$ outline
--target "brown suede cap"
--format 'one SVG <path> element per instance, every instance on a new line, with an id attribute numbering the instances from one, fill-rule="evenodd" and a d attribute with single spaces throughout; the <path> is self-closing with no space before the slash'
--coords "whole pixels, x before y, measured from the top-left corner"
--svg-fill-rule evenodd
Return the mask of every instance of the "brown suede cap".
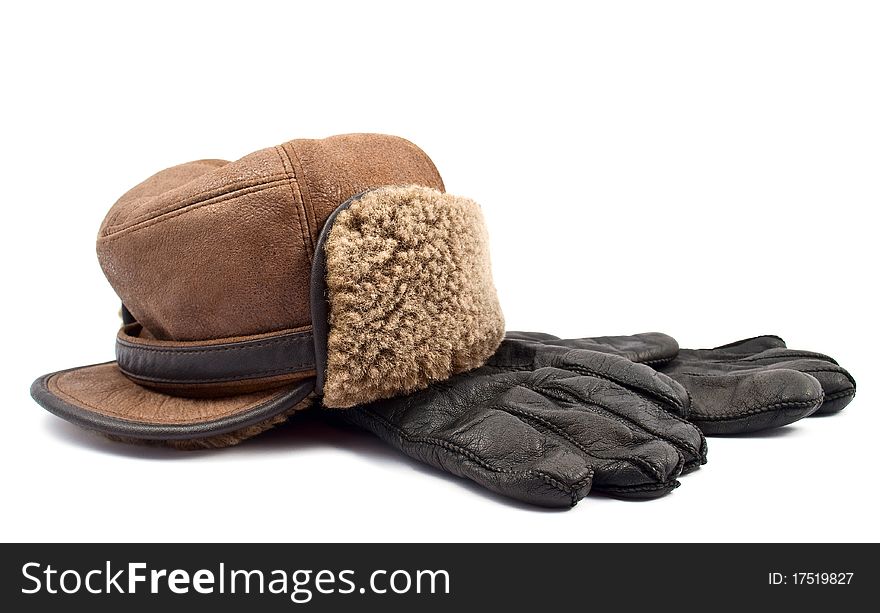
<path id="1" fill-rule="evenodd" d="M 469 334 L 451 333 L 434 380 L 481 364 L 499 343 L 504 329 L 491 281 L 478 207 L 469 201 L 445 196 L 441 177 L 427 154 L 409 141 L 388 135 L 350 134 L 318 140 L 294 140 L 250 154 L 236 161 L 200 160 L 165 169 L 128 191 L 111 208 L 100 228 L 96 252 L 105 275 L 123 302 L 124 323 L 117 339 L 117 361 L 48 374 L 34 381 L 31 394 L 42 406 L 65 419 L 115 437 L 199 447 L 229 445 L 263 430 L 311 403 L 317 373 L 319 389 L 323 381 L 329 320 L 351 323 L 351 313 L 338 313 L 324 303 L 334 291 L 355 313 L 369 313 L 375 304 L 405 304 L 405 297 L 378 299 L 372 285 L 388 260 L 412 255 L 412 248 L 401 255 L 396 245 L 412 242 L 413 233 L 437 223 L 453 224 L 443 237 L 474 237 L 461 251 L 478 254 L 465 261 L 456 256 L 424 286 L 436 284 L 436 276 L 467 271 L 472 283 L 455 281 L 467 291 Z M 382 387 L 358 387 L 358 377 L 389 361 L 387 346 L 351 341 L 363 331 L 380 333 L 375 322 L 361 322 L 358 315 L 341 340 L 330 333 L 330 344 L 350 350 L 340 358 L 332 355 L 328 363 L 345 365 L 331 380 L 342 382 L 328 392 L 339 397 L 327 406 L 345 406 L 415 389 L 428 381 L 421 375 Z M 324 264 L 325 223 L 340 213 L 353 222 L 340 225 L 335 258 Z M 356 202 L 366 192 L 390 185 L 411 191 L 386 192 L 373 217 L 359 209 L 372 201 Z M 415 347 L 427 337 L 407 331 L 402 337 Z M 400 215 L 386 203 L 406 193 Z M 480 226 L 477 232 L 457 231 L 455 223 Z M 313 333 L 313 311 L 326 321 Z M 352 271 L 360 275 L 355 288 L 346 280 Z M 355 201 L 358 217 L 344 211 Z M 407 373 L 427 362 L 406 364 Z M 338 272 L 313 267 L 335 264 Z M 323 284 L 325 275 L 335 281 L 329 289 Z M 362 227 L 378 233 L 364 236 Z M 411 310 L 418 313 L 420 295 Z M 452 311 L 447 321 L 461 319 Z M 432 263 L 425 270 L 441 270 Z"/>
<path id="2" fill-rule="evenodd" d="M 173 167 L 154 175 L 122 196 L 109 212 L 100 229 L 97 244 L 98 257 L 107 278 L 133 316 L 158 340 L 184 341 L 236 337 L 310 325 L 309 300 L 310 267 L 318 235 L 329 215 L 343 202 L 362 191 L 380 186 L 416 184 L 443 190 L 443 182 L 432 162 L 419 148 L 402 138 L 371 134 L 351 134 L 319 140 L 296 140 L 252 153 L 237 161 L 204 160 Z"/>

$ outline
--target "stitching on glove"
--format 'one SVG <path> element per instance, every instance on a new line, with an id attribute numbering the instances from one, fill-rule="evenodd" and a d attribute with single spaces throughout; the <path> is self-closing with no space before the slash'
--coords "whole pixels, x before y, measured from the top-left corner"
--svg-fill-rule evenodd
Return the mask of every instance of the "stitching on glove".
<path id="1" fill-rule="evenodd" d="M 747 343 L 762 339 L 772 338 L 779 341 L 784 345 L 779 349 L 783 349 L 787 348 L 784 339 L 777 335 L 768 334 L 770 335 L 760 335 L 736 341 L 716 347 L 707 349 L 687 350 L 685 351 L 723 351 L 729 349 L 740 347 Z"/>
<path id="2" fill-rule="evenodd" d="M 855 395 L 856 385 L 854 378 L 842 367 L 838 367 L 838 369 L 829 368 L 827 369 L 805 369 L 801 370 L 793 368 L 788 369 L 807 374 L 813 374 L 825 372 L 842 375 L 847 378 L 852 386 L 851 393 Z M 698 373 L 680 372 L 675 374 L 680 376 L 701 377 L 722 377 L 736 374 L 735 372 L 726 374 L 710 373 Z M 850 390 L 845 390 L 842 392 L 836 392 L 834 395 L 825 397 L 825 401 L 836 399 L 840 397 L 839 394 L 850 393 Z M 754 371 L 739 371 L 742 372 L 756 372 Z"/>
<path id="3" fill-rule="evenodd" d="M 584 405 L 580 402 L 575 402 L 581 406 L 592 406 L 604 410 L 610 418 L 614 419 L 626 426 L 632 431 L 646 434 L 651 437 L 658 438 L 668 443 L 674 447 L 678 446 L 685 449 L 695 456 L 700 456 L 699 452 L 693 445 L 686 441 L 648 430 L 624 415 L 620 414 L 609 407 L 591 398 L 588 405 Z M 677 422 L 692 426 L 692 424 L 652 402 L 648 399 L 643 399 L 647 402 Z M 554 398 L 552 392 L 556 390 L 543 390 L 531 389 L 537 393 L 543 393 Z M 571 399 L 564 396 L 556 395 L 556 399 L 563 400 L 571 402 Z"/>
<path id="4" fill-rule="evenodd" d="M 692 460 L 684 463 L 682 470 L 682 474 L 688 472 L 692 469 L 700 466 L 705 463 L 703 457 L 699 457 Z"/>
<path id="5" fill-rule="evenodd" d="M 832 401 L 841 398 L 849 396 L 853 396 L 856 394 L 856 390 L 854 388 L 846 390 L 829 395 L 824 396 L 824 402 Z"/>
<path id="6" fill-rule="evenodd" d="M 718 421 L 730 418 L 739 418 L 771 411 L 776 409 L 797 408 L 805 407 L 815 404 L 819 407 L 826 400 L 823 392 L 817 400 L 813 400 L 792 402 L 781 402 L 754 408 L 739 412 L 723 413 L 712 415 L 702 413 L 698 410 L 694 412 L 701 417 L 701 421 Z"/>
<path id="7" fill-rule="evenodd" d="M 659 358 L 648 360 L 632 360 L 633 362 L 646 365 L 653 367 L 666 365 L 673 361 L 676 357 L 669 357 L 665 358 Z"/>
<path id="8" fill-rule="evenodd" d="M 595 492 L 610 493 L 624 493 L 640 491 L 646 492 L 651 491 L 669 490 L 677 488 L 681 483 L 676 479 L 672 479 L 661 484 L 638 486 L 611 486 L 607 487 L 597 486 L 593 488 Z"/>
<path id="9" fill-rule="evenodd" d="M 361 413 L 375 420 L 382 422 L 402 439 L 410 443 L 421 443 L 439 447 L 467 458 L 489 471 L 514 476 L 537 476 L 547 483 L 570 497 L 573 507 L 579 499 L 577 495 L 579 490 L 588 482 L 592 480 L 594 473 L 593 469 L 587 468 L 584 476 L 570 485 L 561 482 L 545 472 L 540 470 L 530 469 L 523 471 L 518 471 L 511 469 L 496 467 L 476 454 L 456 444 L 441 438 L 431 437 L 413 437 L 406 433 L 403 429 L 371 410 L 362 407 Z"/>
<path id="10" fill-rule="evenodd" d="M 786 361 L 790 359 L 815 359 L 823 361 L 830 361 L 837 364 L 831 357 L 820 354 L 797 352 L 793 351 L 789 353 L 767 356 L 755 355 L 726 360 L 722 358 L 721 361 L 734 362 L 755 362 L 765 360 L 769 360 Z"/>
<path id="11" fill-rule="evenodd" d="M 551 367 L 578 375 L 586 376 L 590 376 L 608 381 L 641 395 L 646 395 L 658 396 L 680 411 L 684 412 L 685 408 L 680 400 L 661 391 L 654 391 L 642 388 L 635 384 L 625 382 L 609 375 L 602 374 L 585 367 L 567 364 L 568 365 L 556 365 Z M 515 366 L 500 366 L 488 364 L 482 368 L 500 373 L 509 372 L 534 372 L 533 367 L 525 365 Z M 663 409 L 677 417 L 674 412 Z M 680 421 L 687 423 L 686 420 L 680 419 Z"/>
<path id="12" fill-rule="evenodd" d="M 564 439 L 581 451 L 590 458 L 599 461 L 611 461 L 629 463 L 646 477 L 661 481 L 666 480 L 660 468 L 641 458 L 636 457 L 628 458 L 605 458 L 596 456 L 562 429 L 551 422 L 540 416 L 530 412 L 498 405 L 494 405 L 490 408 L 538 422 L 558 436 Z"/>
<path id="13" fill-rule="evenodd" d="M 853 391 L 855 391 L 856 385 L 854 378 L 847 371 L 841 367 L 837 367 L 840 369 L 823 369 L 819 368 L 799 371 L 810 374 L 820 373 L 824 372 L 837 374 L 844 375 L 852 385 Z"/>
<path id="14" fill-rule="evenodd" d="M 661 390 L 656 391 L 644 389 L 635 384 L 623 382 L 612 376 L 596 372 L 589 368 L 577 365 L 573 365 L 569 368 L 563 367 L 563 369 L 572 371 L 576 373 L 588 376 L 592 376 L 612 382 L 628 389 L 634 389 L 641 393 L 659 397 L 665 400 L 671 405 L 679 409 L 683 409 L 681 401 L 667 394 Z"/>

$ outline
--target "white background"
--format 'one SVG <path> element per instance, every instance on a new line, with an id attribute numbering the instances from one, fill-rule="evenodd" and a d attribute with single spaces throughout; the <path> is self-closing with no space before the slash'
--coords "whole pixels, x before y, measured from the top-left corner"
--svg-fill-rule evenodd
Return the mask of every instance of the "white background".
<path id="1" fill-rule="evenodd" d="M 2 383 L 0 539 L 6 540 L 528 541 L 657 540 L 710 541 L 878 541 L 876 348 L 877 208 L 880 201 L 880 15 L 874 2 L 787 2 L 445 2 L 439 3 L 80 3 L 3 3 L 0 25 L 3 212 Z M 126 446 L 77 429 L 42 410 L 27 395 L 32 379 L 49 371 L 112 359 L 118 304 L 93 255 L 95 234 L 106 210 L 125 190 L 161 168 L 200 157 L 234 158 L 286 140 L 356 131 L 384 132 L 408 137 L 433 157 L 450 190 L 481 202 L 491 231 L 495 277 L 510 328 L 541 330 L 569 336 L 665 331 L 688 347 L 712 346 L 763 333 L 781 334 L 792 347 L 828 352 L 853 372 L 860 385 L 857 399 L 839 416 L 809 419 L 770 434 L 710 440 L 709 463 L 669 496 L 652 502 L 625 502 L 591 496 L 569 511 L 544 511 L 518 505 L 406 459 L 367 434 L 334 430 L 304 418 L 233 449 L 190 453 Z"/>

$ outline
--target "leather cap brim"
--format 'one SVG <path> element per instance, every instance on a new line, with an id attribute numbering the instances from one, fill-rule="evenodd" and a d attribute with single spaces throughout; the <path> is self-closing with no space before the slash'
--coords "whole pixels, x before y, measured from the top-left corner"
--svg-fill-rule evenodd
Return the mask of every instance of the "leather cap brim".
<path id="1" fill-rule="evenodd" d="M 314 386 L 313 378 L 269 390 L 222 397 L 200 398 L 173 396 L 136 384 L 123 375 L 115 361 L 51 373 L 38 378 L 31 386 L 31 396 L 43 407 L 55 415 L 78 425 L 107 435 L 147 441 L 195 441 L 240 432 L 274 421 L 303 406 Z"/>

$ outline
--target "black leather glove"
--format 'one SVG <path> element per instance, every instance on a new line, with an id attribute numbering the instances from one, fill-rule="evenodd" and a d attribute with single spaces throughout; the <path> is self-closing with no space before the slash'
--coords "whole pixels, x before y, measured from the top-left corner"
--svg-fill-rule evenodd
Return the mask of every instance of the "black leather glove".
<path id="1" fill-rule="evenodd" d="M 827 414 L 842 410 L 855 396 L 856 384 L 852 376 L 828 356 L 813 352 L 788 349 L 781 338 L 774 336 L 761 336 L 740 341 L 712 349 L 679 350 L 676 342 L 669 336 L 657 333 L 630 336 L 563 339 L 542 333 L 508 332 L 507 338 L 542 343 L 562 348 L 581 347 L 625 356 L 633 360 L 651 365 L 682 385 L 690 395 L 690 410 L 687 418 L 706 434 L 737 434 L 782 426 L 813 414 Z"/>
<path id="2" fill-rule="evenodd" d="M 411 457 L 458 476 L 468 478 L 493 491 L 518 500 L 549 507 L 572 506 L 590 490 L 625 498 L 649 498 L 664 494 L 679 485 L 676 477 L 705 463 L 706 443 L 700 431 L 679 416 L 687 413 L 687 394 L 680 385 L 649 367 L 616 355 L 525 340 L 505 340 L 486 366 L 433 385 L 423 391 L 334 413 L 338 416 L 373 433 Z"/>

